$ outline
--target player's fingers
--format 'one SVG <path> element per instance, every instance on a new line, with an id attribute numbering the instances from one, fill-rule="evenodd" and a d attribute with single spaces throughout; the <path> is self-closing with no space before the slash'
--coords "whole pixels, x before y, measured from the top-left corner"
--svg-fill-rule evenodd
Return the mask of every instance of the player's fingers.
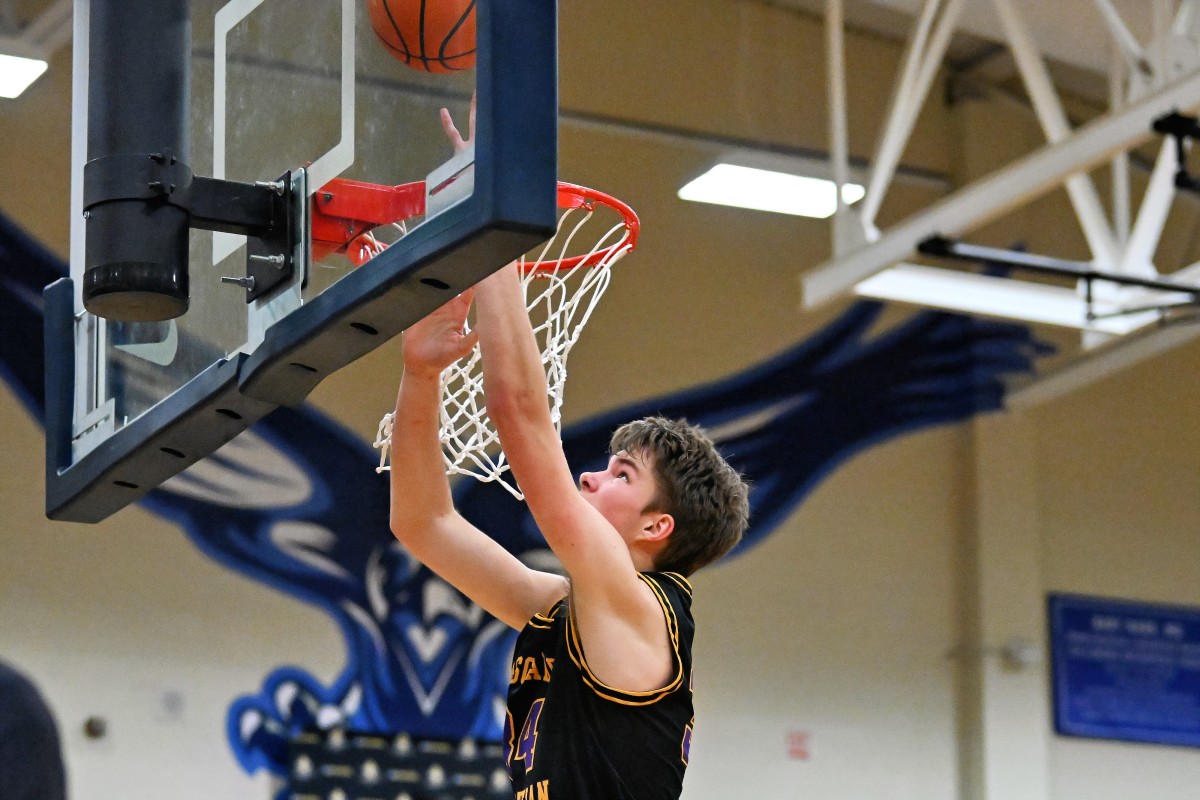
<path id="1" fill-rule="evenodd" d="M 452 322 L 455 329 L 460 330 L 464 328 L 466 319 L 469 314 L 474 295 L 473 289 L 468 289 L 445 304 L 446 313 Z"/>
<path id="2" fill-rule="evenodd" d="M 469 140 L 473 141 L 475 136 L 476 126 L 476 92 L 473 92 L 470 108 L 469 117 Z"/>
<path id="3" fill-rule="evenodd" d="M 466 146 L 460 133 L 454 123 L 448 109 L 442 108 L 439 113 L 441 124 L 446 135 L 453 145 L 456 153 L 460 151 Z"/>

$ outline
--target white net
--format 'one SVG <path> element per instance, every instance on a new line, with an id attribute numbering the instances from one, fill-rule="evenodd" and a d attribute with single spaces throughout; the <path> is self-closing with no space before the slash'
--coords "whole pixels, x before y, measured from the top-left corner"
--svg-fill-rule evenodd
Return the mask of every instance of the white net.
<path id="1" fill-rule="evenodd" d="M 611 266 L 635 247 L 637 222 L 631 211 L 597 202 L 590 192 L 581 202 L 578 198 L 560 214 L 556 233 L 531 261 L 522 260 L 522 282 L 528 312 L 547 376 L 549 410 L 556 429 L 560 432 L 568 356 L 611 279 Z M 497 481 L 517 499 L 524 499 L 500 447 L 498 434 L 486 413 L 479 346 L 470 355 L 447 368 L 441 377 L 443 403 L 439 431 L 447 474 L 465 474 L 486 482 Z M 392 413 L 382 417 L 374 446 L 381 450 L 378 472 L 387 470 L 392 430 Z M 589 250 L 579 242 L 594 242 Z"/>

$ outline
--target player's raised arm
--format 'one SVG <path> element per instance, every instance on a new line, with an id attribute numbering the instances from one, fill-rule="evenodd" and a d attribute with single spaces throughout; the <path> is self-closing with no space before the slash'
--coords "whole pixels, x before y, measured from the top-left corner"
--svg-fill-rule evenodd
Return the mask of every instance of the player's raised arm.
<path id="1" fill-rule="evenodd" d="M 546 611 L 568 588 L 562 577 L 530 569 L 456 512 L 443 466 L 438 430 L 440 403 L 440 374 L 442 369 L 468 353 L 474 344 L 474 335 L 462 332 L 471 300 L 470 293 L 459 296 L 411 327 L 404 335 L 404 372 L 400 385 L 393 425 L 391 455 L 391 530 L 412 555 L 497 618 L 519 630 L 536 613 Z"/>
<path id="2" fill-rule="evenodd" d="M 479 284 L 477 291 L 477 316 L 488 414 L 497 429 L 506 456 L 540 530 L 571 578 L 572 612 L 580 630 L 590 665 L 605 683 L 634 691 L 657 689 L 669 679 L 673 663 L 662 607 L 638 572 L 654 569 L 653 555 L 670 534 L 674 524 L 670 516 L 644 507 L 656 494 L 653 472 L 638 454 L 617 454 L 606 472 L 584 475 L 582 488 L 571 473 L 549 414 L 545 373 L 531 329 L 515 265 L 510 265 Z"/>

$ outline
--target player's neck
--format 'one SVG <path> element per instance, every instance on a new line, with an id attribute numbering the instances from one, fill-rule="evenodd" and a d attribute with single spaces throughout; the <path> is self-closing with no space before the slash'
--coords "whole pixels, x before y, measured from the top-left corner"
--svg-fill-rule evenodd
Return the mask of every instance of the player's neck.
<path id="1" fill-rule="evenodd" d="M 649 572 L 655 570 L 655 561 L 652 555 L 636 547 L 630 548 L 630 555 L 637 572 Z"/>

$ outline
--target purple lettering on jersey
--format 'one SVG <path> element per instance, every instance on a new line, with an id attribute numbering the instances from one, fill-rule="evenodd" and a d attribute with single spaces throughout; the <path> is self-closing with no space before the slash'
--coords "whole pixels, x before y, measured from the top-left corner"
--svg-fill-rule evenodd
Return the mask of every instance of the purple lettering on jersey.
<path id="1" fill-rule="evenodd" d="M 503 736 L 503 740 L 505 751 L 505 763 L 511 779 L 512 775 L 512 759 L 514 748 L 515 728 L 511 711 L 506 711 L 505 718 Z"/>
<path id="2" fill-rule="evenodd" d="M 537 699 L 532 704 L 521 733 L 516 754 L 516 758 L 525 762 L 526 773 L 533 769 L 537 737 L 537 729 L 540 716 L 544 703 L 544 699 Z"/>

